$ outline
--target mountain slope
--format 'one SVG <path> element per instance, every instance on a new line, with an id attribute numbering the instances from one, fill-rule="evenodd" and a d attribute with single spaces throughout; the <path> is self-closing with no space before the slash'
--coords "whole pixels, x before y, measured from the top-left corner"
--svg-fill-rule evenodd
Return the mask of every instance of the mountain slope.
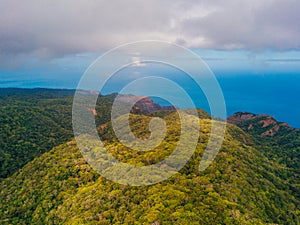
<path id="1" fill-rule="evenodd" d="M 300 130 L 291 127 L 285 123 L 279 122 L 274 118 L 268 115 L 260 114 L 256 114 L 243 112 L 239 112 L 234 114 L 228 118 L 228 122 L 235 124 L 248 133 L 251 134 L 251 137 L 257 148 L 264 152 L 264 153 L 270 160 L 275 161 L 282 166 L 287 168 L 285 172 L 280 175 L 289 180 L 290 184 L 291 184 L 289 188 L 292 190 L 294 195 L 300 197 Z"/>
<path id="2" fill-rule="evenodd" d="M 0 125 L 3 130 L 0 134 L 0 179 L 7 177 L 22 167 L 28 162 L 50 149 L 71 139 L 73 135 L 71 124 L 71 117 L 72 95 L 73 91 L 63 90 L 37 89 L 0 89 Z"/>
<path id="3" fill-rule="evenodd" d="M 72 125 L 72 105 L 74 90 L 54 89 L 45 89 L 41 88 L 29 89 L 7 88 L 0 88 L 0 125 L 4 132 L 0 132 L 0 180 L 11 175 L 36 157 L 58 145 L 70 140 L 73 136 Z M 100 125 L 109 121 L 111 116 L 110 111 L 111 106 L 116 95 L 111 95 L 105 96 L 99 95 L 96 108 L 95 119 L 97 124 Z M 147 104 L 141 103 L 140 108 L 146 107 L 153 109 L 161 107 L 152 101 L 146 101 Z M 90 93 L 86 91 L 82 91 L 83 95 L 89 95 Z M 142 113 L 143 111 L 139 110 L 135 113 Z"/>
<path id="4" fill-rule="evenodd" d="M 200 139 L 195 153 L 189 163 L 174 176 L 159 184 L 143 187 L 134 187 L 116 184 L 101 177 L 92 169 L 85 162 L 76 146 L 74 141 L 59 146 L 28 163 L 24 168 L 10 177 L 3 180 L 1 184 L 0 204 L 1 208 L 0 212 L 1 224 L 268 224 L 272 223 L 281 224 L 300 224 L 299 212 L 300 199 L 289 188 L 290 182 L 282 176 L 287 168 L 265 157 L 263 152 L 255 144 L 251 146 L 246 143 L 252 138 L 240 129 L 233 125 L 229 125 L 222 148 L 215 160 L 209 168 L 202 172 L 198 172 L 198 164 L 200 160 L 208 138 L 211 120 L 202 118 Z M 172 150 L 178 139 L 176 120 L 176 115 L 168 114 L 164 118 L 170 125 L 166 143 L 156 151 L 139 155 L 114 142 L 107 142 L 107 148 L 124 162 L 132 163 L 132 155 L 137 157 L 139 162 L 145 165 L 158 161 Z M 145 123 L 150 120 L 147 116 L 134 115 L 132 121 L 133 132 L 139 135 L 147 135 L 138 124 Z M 130 157 L 126 152 L 132 154 Z"/>
<path id="5" fill-rule="evenodd" d="M 238 112 L 228 117 L 227 121 L 238 126 L 252 134 L 256 135 L 273 137 L 274 136 L 279 136 L 285 134 L 289 132 L 296 131 L 296 129 L 292 128 L 287 124 L 285 123 L 279 122 L 273 117 L 268 115 L 262 114 L 256 114 L 244 112 Z"/>

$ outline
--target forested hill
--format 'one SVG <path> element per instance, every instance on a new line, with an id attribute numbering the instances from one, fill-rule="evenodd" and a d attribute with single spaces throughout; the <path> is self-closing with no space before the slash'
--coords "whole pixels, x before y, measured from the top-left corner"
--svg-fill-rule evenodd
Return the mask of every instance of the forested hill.
<path id="1" fill-rule="evenodd" d="M 300 175 L 299 171 L 300 169 L 300 130 L 290 127 L 287 123 L 278 121 L 273 117 L 268 115 L 262 114 L 256 114 L 244 112 L 239 112 L 234 114 L 228 118 L 228 122 L 232 123 L 236 125 L 252 136 L 255 141 L 256 145 L 260 146 L 260 147 L 268 157 L 268 158 L 278 162 L 286 166 L 291 169 L 298 171 L 298 178 Z M 298 189 L 298 190 L 300 194 L 300 189 Z"/>
<path id="2" fill-rule="evenodd" d="M 1 224 L 8 224 L 272 224 L 299 224 L 299 199 L 290 188 L 292 184 L 289 178 L 293 173 L 287 174 L 286 168 L 270 160 L 258 149 L 244 143 L 248 139 L 248 135 L 235 126 L 229 125 L 223 146 L 216 159 L 210 167 L 203 172 L 198 172 L 198 164 L 207 141 L 210 124 L 210 119 L 201 119 L 201 125 L 203 132 L 195 154 L 186 166 L 176 175 L 161 183 L 145 187 L 134 187 L 116 184 L 99 176 L 84 160 L 74 141 L 59 146 L 35 159 L 9 178 L 4 179 L 1 184 Z M 139 154 L 131 151 L 114 142 L 108 143 L 107 148 L 121 160 L 132 164 L 132 154 L 141 165 L 147 165 L 160 160 L 171 152 L 177 142 L 176 123 L 172 125 L 177 116 L 169 113 L 164 119 L 170 124 L 167 141 L 154 152 Z M 138 126 L 134 126 L 136 121 L 147 121 L 149 117 L 137 115 L 132 118 L 133 131 L 141 135 L 146 135 Z"/>
<path id="3" fill-rule="evenodd" d="M 5 127 L 0 136 L 1 150 L 1 169 L 2 177 L 0 195 L 0 224 L 175 224 L 300 224 L 299 153 L 299 130 L 293 129 L 271 136 L 260 135 L 262 122 L 251 120 L 253 129 L 248 130 L 249 124 L 240 123 L 228 124 L 223 145 L 214 162 L 203 172 L 198 172 L 198 166 L 208 140 L 212 121 L 207 113 L 199 109 L 200 125 L 200 136 L 196 150 L 191 159 L 177 174 L 158 184 L 142 187 L 133 187 L 114 183 L 102 177 L 86 163 L 72 138 L 71 123 L 72 94 L 48 97 L 33 92 L 24 99 L 18 94 L 1 95 L 1 127 Z M 100 96 L 96 109 L 96 120 L 99 132 L 108 150 L 122 162 L 139 165 L 148 165 L 161 161 L 171 153 L 178 143 L 180 122 L 176 111 L 168 110 L 142 113 L 140 108 L 135 108 L 130 116 L 130 123 L 133 134 L 141 138 L 149 137 L 148 125 L 152 116 L 163 118 L 167 125 L 167 136 L 155 150 L 146 152 L 132 151 L 121 144 L 115 139 L 109 119 L 111 106 L 114 96 Z M 16 166 L 8 170 L 12 164 Z M 190 110 L 184 110 L 188 115 Z M 27 163 L 23 160 L 26 155 Z"/>
<path id="4" fill-rule="evenodd" d="M 71 115 L 72 97 L 75 91 L 69 90 L 35 89 L 24 89 L 6 88 L 0 90 L 0 123 L 1 127 L 0 138 L 0 179 L 8 176 L 19 169 L 27 163 L 36 157 L 56 146 L 70 140 L 73 137 L 71 121 Z"/>
<path id="5" fill-rule="evenodd" d="M 0 88 L 0 123 L 2 131 L 0 134 L 0 179 L 7 177 L 21 168 L 27 163 L 36 157 L 58 145 L 70 140 L 73 136 L 72 127 L 72 103 L 75 90 L 59 89 L 52 89 L 38 88 L 30 89 L 8 88 Z M 103 96 L 100 93 L 99 96 L 96 109 L 97 109 L 96 121 L 98 125 L 108 122 L 110 119 L 110 109 L 116 94 Z M 174 109 L 172 108 L 164 107 L 157 104 L 150 99 L 141 98 L 132 110 L 137 114 L 146 113 L 150 110 L 151 111 L 163 109 Z M 128 102 L 131 98 L 135 99 L 135 96 L 125 96 Z M 82 91 L 84 94 L 89 95 L 89 91 Z"/>

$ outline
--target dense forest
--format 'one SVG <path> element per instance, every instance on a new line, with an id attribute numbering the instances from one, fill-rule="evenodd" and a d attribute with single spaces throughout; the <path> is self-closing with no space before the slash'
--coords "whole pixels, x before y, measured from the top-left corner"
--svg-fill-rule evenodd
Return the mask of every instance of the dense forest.
<path id="1" fill-rule="evenodd" d="M 190 224 L 300 224 L 300 177 L 299 168 L 300 134 L 298 130 L 265 115 L 238 113 L 230 117 L 222 147 L 214 161 L 205 171 L 199 172 L 198 167 L 209 137 L 211 125 L 214 122 L 206 112 L 198 110 L 200 121 L 200 135 L 195 153 L 184 167 L 177 174 L 162 182 L 148 186 L 136 187 L 118 184 L 100 176 L 84 159 L 73 138 L 72 127 L 72 90 L 27 89 L 0 89 L 1 132 L 0 137 L 0 173 L 1 177 L 0 204 L 0 224 L 7 224 Z M 133 133 L 140 138 L 147 138 L 150 134 L 148 126 L 150 119 L 154 117 L 161 117 L 167 125 L 166 136 L 162 143 L 153 150 L 142 152 L 129 149 L 118 142 L 111 125 L 110 110 L 115 95 L 99 96 L 96 108 L 96 121 L 99 135 L 110 153 L 123 162 L 140 166 L 153 164 L 162 160 L 172 153 L 178 142 L 180 122 L 178 114 L 175 110 L 146 111 L 141 107 L 134 107 L 130 115 L 130 125 Z M 190 110 L 181 110 L 192 120 L 195 115 L 190 114 Z M 121 115 L 117 120 L 124 119 Z"/>
<path id="2" fill-rule="evenodd" d="M 73 136 L 71 120 L 72 98 L 74 91 L 62 90 L 58 90 L 54 91 L 46 89 L 0 89 L 0 121 L 2 133 L 0 131 L 0 179 L 7 177 L 22 167 L 28 162 L 45 152 L 58 145 L 70 140 Z"/>

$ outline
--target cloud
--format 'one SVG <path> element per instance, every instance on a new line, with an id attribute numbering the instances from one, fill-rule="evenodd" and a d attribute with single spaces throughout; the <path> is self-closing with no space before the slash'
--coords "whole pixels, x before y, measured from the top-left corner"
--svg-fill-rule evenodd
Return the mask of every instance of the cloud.
<path id="1" fill-rule="evenodd" d="M 207 47 L 222 49 L 238 49 L 261 50 L 268 49 L 283 50 L 300 49 L 300 29 L 296 21 L 300 21 L 300 2 L 295 0 L 281 1 L 280 0 L 258 1 L 254 0 L 250 1 L 243 1 L 233 0 L 227 2 L 226 6 L 217 9 L 205 17 L 194 17 L 184 21 L 181 25 L 181 31 L 190 38 L 197 37 L 204 37 L 207 42 Z"/>
<path id="2" fill-rule="evenodd" d="M 0 0 L 0 61 L 5 62 L 15 61 L 11 64 L 17 64 L 28 57 L 48 58 L 83 52 L 94 52 L 106 50 L 121 44 L 138 40 L 155 39 L 179 43 L 192 48 L 233 49 L 263 50 L 268 49 L 283 50 L 300 49 L 300 28 L 299 24 L 300 18 L 300 1 L 296 0 L 215 0 L 193 1 L 175 0 L 153 0 L 149 1 L 131 0 L 114 0 L 110 1 L 98 0 L 59 0 L 29 0 L 25 1 L 11 0 Z"/>

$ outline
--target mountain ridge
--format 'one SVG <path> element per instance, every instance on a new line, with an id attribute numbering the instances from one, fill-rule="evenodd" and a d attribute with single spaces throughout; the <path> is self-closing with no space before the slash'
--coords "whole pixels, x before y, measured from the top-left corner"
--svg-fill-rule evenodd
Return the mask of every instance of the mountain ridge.
<path id="1" fill-rule="evenodd" d="M 239 120 L 240 115 L 232 116 L 233 120 L 227 124 L 227 129 L 223 144 L 215 160 L 205 171 L 198 172 L 199 164 L 210 135 L 210 126 L 213 121 L 208 113 L 202 110 L 198 110 L 200 121 L 200 136 L 195 152 L 187 164 L 177 174 L 162 182 L 151 186 L 135 187 L 117 184 L 102 177 L 86 162 L 71 136 L 55 145 L 41 148 L 41 153 L 6 177 L 1 180 L 0 201 L 0 224 L 7 224 L 183 224 L 246 224 L 300 224 L 300 135 L 299 130 L 282 125 L 274 135 L 261 135 L 266 131 L 282 124 L 268 115 L 259 115 L 250 113 Z M 139 166 L 152 164 L 161 161 L 171 153 L 177 145 L 180 135 L 179 129 L 180 123 L 176 110 L 141 111 L 131 112 L 130 125 L 133 133 L 140 138 L 146 138 L 150 135 L 149 122 L 153 117 L 159 117 L 167 123 L 167 135 L 162 144 L 152 151 L 138 152 L 125 147 L 115 139 L 109 123 L 110 108 L 115 96 L 100 96 L 95 109 L 97 114 L 95 118 L 106 147 L 114 156 L 123 162 Z M 10 126 L 12 121 L 17 121 L 39 112 L 48 117 L 63 129 L 71 129 L 71 98 L 64 96 L 60 98 L 50 98 L 38 92 L 28 95 L 24 100 L 21 96 L 6 96 L 4 100 L 0 96 L 1 110 L 9 110 L 3 115 L 2 125 L 11 129 L 13 133 L 20 130 L 18 126 Z M 46 122 L 50 126 L 44 126 L 45 132 L 55 136 L 60 136 L 59 130 L 51 130 L 52 123 Z M 15 136 L 16 142 L 6 142 L 12 150 L 18 145 L 19 138 Z M 26 124 L 22 130 L 28 132 L 33 130 Z M 32 144 L 37 144 L 38 140 L 32 139 Z M 31 109 L 25 115 L 24 110 Z M 182 110 L 195 116 L 188 110 Z M 35 126 L 38 121 L 32 120 Z M 41 118 L 41 122 L 49 120 Z M 251 123 L 253 128 L 247 129 Z M 38 125 L 37 133 L 42 125 Z M 3 146 L 2 150 L 9 149 Z M 0 139 L 6 140 L 5 136 Z"/>
<path id="2" fill-rule="evenodd" d="M 36 224 L 129 224 L 133 223 L 160 224 L 172 223 L 185 224 L 197 224 L 201 223 L 210 224 L 222 223 L 229 224 L 266 224 L 279 221 L 283 224 L 297 224 L 298 218 L 296 211 L 297 201 L 284 187 L 284 181 L 270 171 L 282 170 L 264 157 L 262 153 L 251 147 L 246 147 L 242 142 L 236 141 L 234 137 L 242 131 L 230 125 L 224 144 L 214 163 L 205 172 L 197 173 L 197 162 L 204 146 L 200 144 L 197 149 L 197 153 L 185 167 L 176 175 L 161 183 L 146 187 L 137 188 L 116 184 L 100 177 L 85 161 L 78 150 L 74 141 L 59 146 L 35 159 L 11 177 L 6 179 L 1 183 L 2 189 L 0 194 L 3 207 L 0 212 L 3 223 L 23 224 L 27 223 Z M 208 127 L 209 120 L 203 119 L 202 126 Z M 281 208 L 279 211 L 278 204 L 289 205 L 287 209 Z M 286 215 L 280 219 L 270 215 Z M 202 133 L 205 141 L 208 134 Z M 286 214 L 282 214 L 283 210 L 288 210 Z M 207 203 L 209 208 L 204 207 Z"/>
<path id="3" fill-rule="evenodd" d="M 233 114 L 227 118 L 227 122 L 231 123 L 244 128 L 245 130 L 245 126 L 247 126 L 246 130 L 250 131 L 254 129 L 260 127 L 258 128 L 263 129 L 263 132 L 259 134 L 262 136 L 269 136 L 271 137 L 275 135 L 282 129 L 288 130 L 292 131 L 297 129 L 295 128 L 290 127 L 287 123 L 283 122 L 279 122 L 273 117 L 269 115 L 265 114 L 257 114 L 246 112 L 238 112 Z"/>

